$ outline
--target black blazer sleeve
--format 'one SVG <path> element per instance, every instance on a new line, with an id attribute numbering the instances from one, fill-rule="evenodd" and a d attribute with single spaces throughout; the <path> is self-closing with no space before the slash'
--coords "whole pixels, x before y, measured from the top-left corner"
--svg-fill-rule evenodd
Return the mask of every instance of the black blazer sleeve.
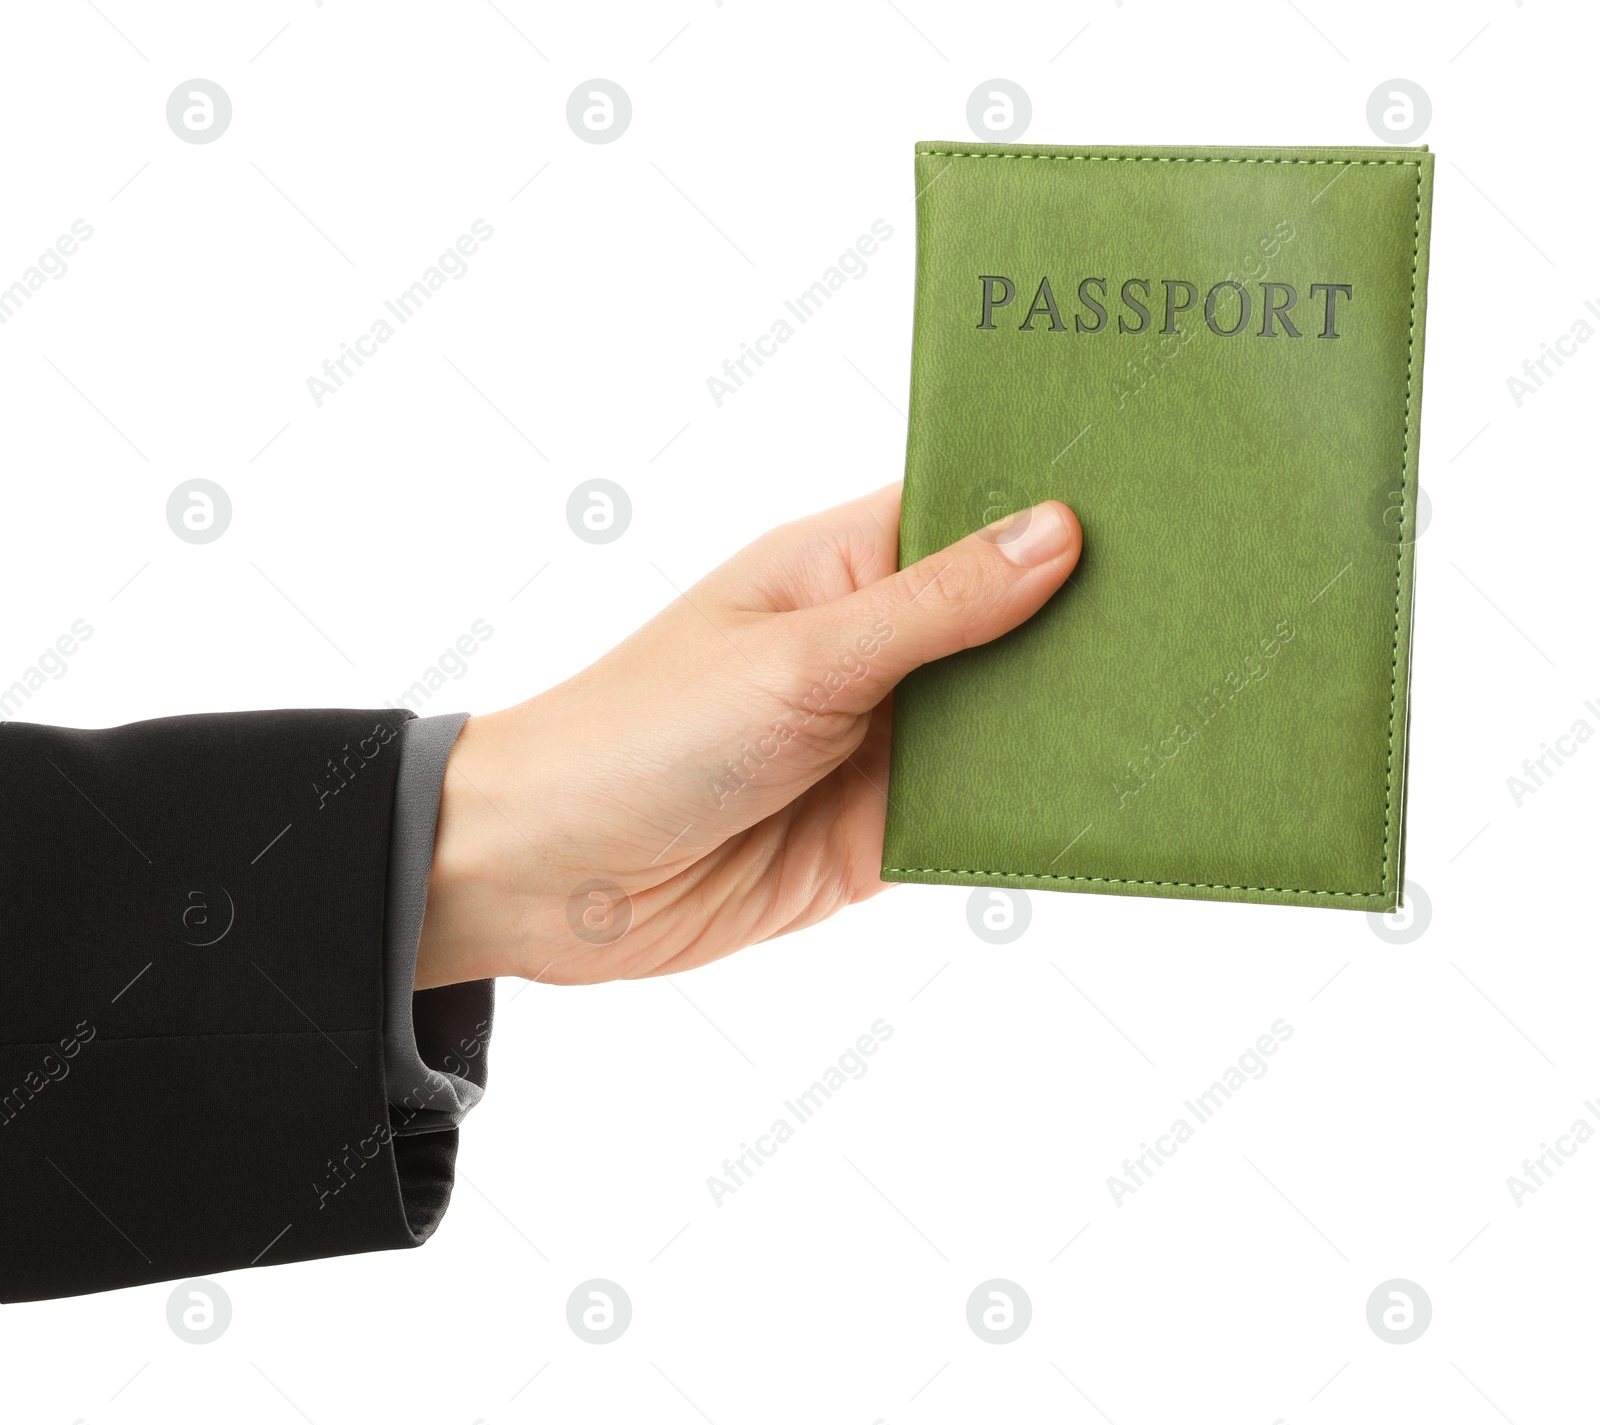
<path id="1" fill-rule="evenodd" d="M 331 1255 L 420 1244 L 449 1203 L 458 1132 L 394 1133 L 384 1085 L 384 923 L 390 832 L 404 711 L 317 710 L 172 717 L 96 731 L 0 724 L 0 1301 L 24 1301 Z"/>

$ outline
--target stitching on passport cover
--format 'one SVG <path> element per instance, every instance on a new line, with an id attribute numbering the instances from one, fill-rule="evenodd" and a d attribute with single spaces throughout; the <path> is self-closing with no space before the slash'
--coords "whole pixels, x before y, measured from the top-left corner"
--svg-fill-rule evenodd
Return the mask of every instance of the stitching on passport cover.
<path id="1" fill-rule="evenodd" d="M 1415 317 L 1420 238 L 1421 169 L 1419 164 L 1416 180 L 1410 301 L 1408 320 L 1407 377 L 1403 425 L 1400 482 L 1402 522 L 1397 541 L 1389 727 L 1385 782 L 1385 821 L 1383 855 L 1380 871 L 1380 888 L 1387 890 L 1392 822 L 1393 776 L 1398 673 L 1398 649 L 1401 615 L 1403 560 L 1408 499 L 1406 478 L 1411 427 L 1412 395 L 1414 384 Z"/>
<path id="2" fill-rule="evenodd" d="M 919 156 L 935 156 L 992 159 L 1026 159 L 1056 161 L 1190 163 L 1291 164 L 1314 166 L 1325 165 L 1352 166 L 1411 166 L 1419 169 L 1419 186 L 1421 163 L 1416 160 L 1371 160 L 1260 158 L 1185 156 L 1092 155 L 1028 153 L 981 153 L 965 151 L 916 150 Z"/>
<path id="3" fill-rule="evenodd" d="M 1257 891 L 1274 893 L 1359 899 L 1378 899 L 1387 897 L 1387 891 L 1336 891 L 1187 882 L 1041 873 L 1031 873 L 959 868 L 921 868 L 883 867 L 885 872 L 911 874 L 976 875 L 1022 879 L 1066 881 L 1113 885 L 1157 886 L 1187 889 L 1193 888 L 1232 891 Z"/>

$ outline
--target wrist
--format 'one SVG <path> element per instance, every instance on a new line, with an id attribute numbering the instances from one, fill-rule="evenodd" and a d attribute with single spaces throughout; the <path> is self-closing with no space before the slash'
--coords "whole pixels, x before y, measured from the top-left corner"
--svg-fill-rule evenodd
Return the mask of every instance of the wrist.
<path id="1" fill-rule="evenodd" d="M 499 819 L 484 792 L 493 795 L 492 748 L 497 736 L 491 718 L 469 717 L 450 753 L 442 783 L 425 913 L 417 954 L 415 988 L 423 989 L 515 972 L 506 959 L 505 926 L 509 917 L 499 874 L 504 856 L 491 821 Z"/>

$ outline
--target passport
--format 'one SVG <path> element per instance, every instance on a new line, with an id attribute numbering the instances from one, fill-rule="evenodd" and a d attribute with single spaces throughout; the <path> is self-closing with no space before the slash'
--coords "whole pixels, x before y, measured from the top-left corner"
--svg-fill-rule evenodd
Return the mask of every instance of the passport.
<path id="1" fill-rule="evenodd" d="M 916 670 L 897 689 L 882 877 L 899 881 L 1393 911 L 1402 904 L 1414 565 L 1420 511 L 1418 461 L 1433 156 L 1424 148 L 1131 148 L 935 142 L 916 145 L 917 262 L 910 405 L 900 547 L 903 568 L 1002 516 L 1051 497 L 1071 505 L 1084 527 L 1084 553 L 1071 579 L 1033 619 L 1000 639 Z"/>

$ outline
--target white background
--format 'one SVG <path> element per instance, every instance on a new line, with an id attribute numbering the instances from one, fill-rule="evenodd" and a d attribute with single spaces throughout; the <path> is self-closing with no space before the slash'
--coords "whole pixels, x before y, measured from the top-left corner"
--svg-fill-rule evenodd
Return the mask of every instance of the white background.
<path id="1" fill-rule="evenodd" d="M 1027 936 L 999 949 L 970 933 L 964 889 L 902 888 L 832 922 L 686 977 L 579 990 L 503 984 L 490 1094 L 464 1131 L 455 1206 L 425 1249 L 229 1274 L 232 1327 L 206 1347 L 179 1341 L 166 1322 L 167 1285 L 3 1310 L 0 1393 L 16 1421 L 971 1421 L 1517 1421 L 1592 1418 L 1600 1140 L 1517 1206 L 1505 1181 L 1600 1096 L 1592 899 L 1595 742 L 1517 807 L 1505 780 L 1600 699 L 1594 647 L 1594 348 L 1517 407 L 1505 382 L 1600 299 L 1590 152 L 1597 25 L 1587 6 L 1468 4 L 840 3 L 324 5 L 156 6 L 68 1 L 5 11 L 3 286 L 81 217 L 95 235 L 0 332 L 5 484 L 0 683 L 7 684 L 80 617 L 95 633 L 27 706 L 27 719 L 89 727 L 190 710 L 385 703 L 480 618 L 495 632 L 430 711 L 508 706 L 592 660 L 709 567 L 770 525 L 892 480 L 902 462 L 913 276 L 912 142 L 967 137 L 967 96 L 997 75 L 1030 92 L 1036 142 L 1368 144 L 1367 96 L 1397 75 L 1431 94 L 1437 175 L 1421 466 L 1434 517 L 1419 543 L 1408 873 L 1432 904 L 1422 935 L 1391 946 L 1361 913 L 1035 893 Z M 880 217 L 894 228 L 867 270 L 719 409 L 704 383 Z M 715 1206 L 705 1180 L 880 1017 L 894 1037 L 744 1189 Z M 1269 1067 L 1120 1208 L 1105 1182 L 1278 1018 L 1295 1030 Z M 480 217 L 494 228 L 468 269 L 318 409 L 305 382 Z M 634 524 L 610 546 L 580 543 L 563 518 L 568 492 L 597 475 L 631 492 Z M 215 544 L 184 544 L 165 525 L 168 493 L 198 476 L 230 492 L 234 523 Z M 625 1286 L 635 1318 L 614 1345 L 581 1342 L 565 1322 L 567 1295 L 593 1276 Z M 179 143 L 164 120 L 168 94 L 200 75 L 232 96 L 232 127 L 212 144 Z M 596 75 L 628 90 L 634 121 L 613 144 L 581 143 L 565 123 L 567 95 Z M 1034 1319 L 1014 1345 L 981 1342 L 965 1321 L 967 1295 L 992 1276 L 1024 1286 Z M 1365 1320 L 1372 1288 L 1400 1276 L 1427 1290 L 1434 1321 L 1412 1345 L 1381 1341 Z"/>

